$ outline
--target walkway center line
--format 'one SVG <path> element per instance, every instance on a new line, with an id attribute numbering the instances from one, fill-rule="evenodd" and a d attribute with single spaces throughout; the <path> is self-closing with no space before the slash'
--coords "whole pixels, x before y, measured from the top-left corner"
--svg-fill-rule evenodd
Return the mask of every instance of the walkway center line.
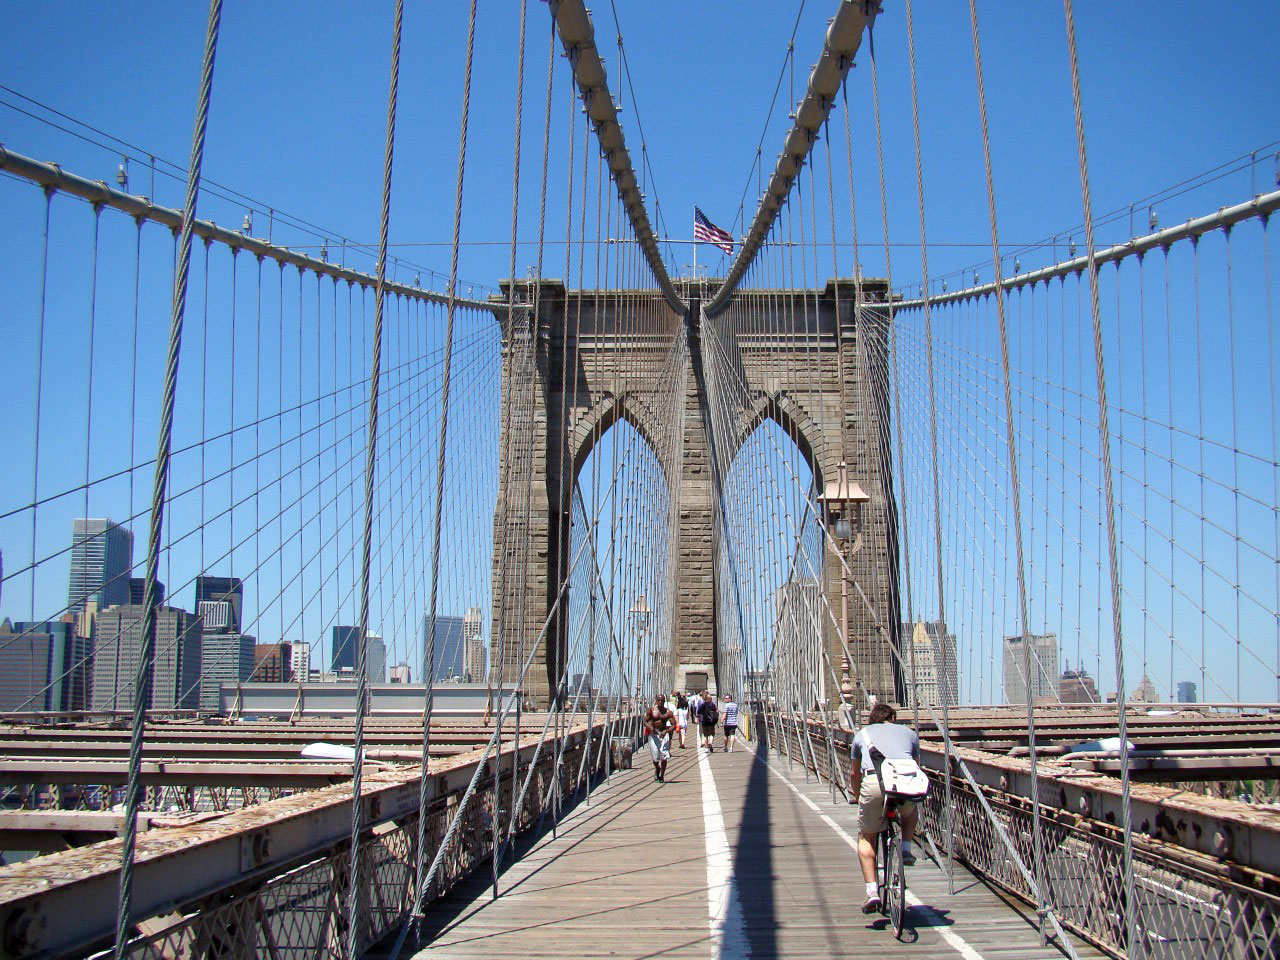
<path id="1" fill-rule="evenodd" d="M 761 754 L 753 743 L 750 748 L 766 765 L 770 772 L 776 776 L 804 803 L 820 815 L 821 819 L 853 850 L 855 858 L 850 869 L 856 869 L 857 865 L 856 859 L 858 847 L 857 840 L 828 815 L 820 812 L 820 808 L 791 782 L 789 778 L 773 765 L 766 754 Z M 908 904 L 929 915 L 930 919 L 937 922 L 928 927 L 936 932 L 945 942 L 956 950 L 964 960 L 985 960 L 984 956 L 950 929 L 942 924 L 941 919 L 932 908 L 922 902 L 908 890 L 906 897 Z"/>
<path id="2" fill-rule="evenodd" d="M 706 853 L 707 888 L 710 934 L 716 949 L 715 956 L 721 960 L 731 960 L 749 956 L 740 904 L 737 897 L 732 858 L 720 803 L 707 753 L 699 748 L 698 765 L 701 781 Z"/>

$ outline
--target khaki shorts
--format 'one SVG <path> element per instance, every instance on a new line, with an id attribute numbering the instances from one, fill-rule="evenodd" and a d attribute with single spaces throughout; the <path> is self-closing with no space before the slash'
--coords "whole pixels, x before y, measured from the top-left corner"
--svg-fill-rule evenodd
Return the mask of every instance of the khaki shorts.
<path id="1" fill-rule="evenodd" d="M 864 774 L 859 795 L 859 834 L 878 834 L 886 828 L 887 824 L 884 813 L 884 799 L 876 773 Z M 914 814 L 915 806 L 912 802 L 904 802 L 898 806 L 899 815 L 904 819 Z"/>

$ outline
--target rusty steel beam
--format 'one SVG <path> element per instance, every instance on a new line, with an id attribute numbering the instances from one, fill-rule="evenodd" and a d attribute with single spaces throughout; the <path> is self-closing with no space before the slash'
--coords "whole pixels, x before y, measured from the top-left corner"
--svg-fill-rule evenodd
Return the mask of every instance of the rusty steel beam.
<path id="1" fill-rule="evenodd" d="M 299 761 L 302 747 L 324 737 L 313 737 L 305 740 L 286 742 L 247 742 L 225 743 L 201 741 L 179 742 L 165 740 L 144 742 L 143 753 L 145 759 L 155 761 L 216 760 L 226 762 Z M 88 740 L 7 741 L 0 737 L 0 762 L 7 760 L 97 760 L 108 761 L 129 754 L 129 742 L 124 738 L 101 741 Z M 464 740 L 446 739 L 442 742 L 432 741 L 431 756 L 450 756 L 473 749 L 487 740 L 468 739 Z M 418 743 L 398 740 L 393 743 L 418 759 L 421 739 L 419 734 Z M 383 742 L 369 743 L 370 749 L 375 751 L 388 746 Z M 373 755 L 372 759 L 397 759 L 392 757 Z M 349 743 L 349 738 L 337 739 L 339 743 Z"/>
<path id="2" fill-rule="evenodd" d="M 134 871 L 133 909 L 139 918 L 169 913 L 234 886 L 265 880 L 349 841 L 352 814 L 350 784 L 342 784 L 269 801 L 196 824 L 151 831 L 139 836 Z M 114 930 L 121 843 L 114 839 L 94 846 L 52 854 L 0 869 L 0 941 L 10 953 L 33 958 L 62 956 L 107 941 Z M 361 791 L 364 821 L 370 828 L 418 814 L 420 775 L 416 767 L 366 772 Z M 481 749 L 435 764 L 427 785 L 427 803 L 464 791 L 476 770 L 482 753 Z M 530 762 L 541 738 L 536 733 L 522 737 L 519 752 L 521 765 Z M 568 733 L 569 747 L 578 747 L 588 738 L 587 724 L 576 724 Z M 594 724 L 592 736 L 604 731 L 604 723 Z M 503 754 L 504 764 L 511 755 L 510 747 Z"/>
<path id="3" fill-rule="evenodd" d="M 299 759 L 292 762 L 254 762 L 144 761 L 141 767 L 141 782 L 145 786 L 254 787 L 307 788 L 332 784 L 351 778 L 351 764 Z M 0 785 L 46 784 L 119 786 L 127 783 L 128 772 L 126 760 L 24 760 L 0 759 Z"/>

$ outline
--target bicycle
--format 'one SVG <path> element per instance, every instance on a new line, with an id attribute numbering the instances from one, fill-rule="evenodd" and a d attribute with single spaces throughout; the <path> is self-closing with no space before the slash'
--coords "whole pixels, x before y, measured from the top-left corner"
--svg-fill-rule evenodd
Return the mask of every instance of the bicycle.
<path id="1" fill-rule="evenodd" d="M 877 891 L 880 901 L 880 913 L 888 918 L 894 929 L 895 936 L 900 940 L 904 928 L 906 913 L 905 863 L 902 850 L 902 832 L 898 814 L 899 805 L 906 802 L 905 798 L 887 795 L 884 802 L 884 814 L 886 825 L 879 835 L 879 875 L 877 879 Z"/>

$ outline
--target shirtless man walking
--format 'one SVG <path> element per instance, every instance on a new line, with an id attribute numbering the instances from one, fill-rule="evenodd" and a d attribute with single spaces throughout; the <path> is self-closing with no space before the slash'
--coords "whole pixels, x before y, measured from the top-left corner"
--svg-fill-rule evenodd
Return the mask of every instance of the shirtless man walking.
<path id="1" fill-rule="evenodd" d="M 677 728 L 677 719 L 675 714 L 667 705 L 665 696 L 660 694 L 655 697 L 655 704 L 645 714 L 645 726 L 648 744 L 654 766 L 655 780 L 664 783 L 667 763 L 670 758 L 670 740 L 672 731 Z"/>

